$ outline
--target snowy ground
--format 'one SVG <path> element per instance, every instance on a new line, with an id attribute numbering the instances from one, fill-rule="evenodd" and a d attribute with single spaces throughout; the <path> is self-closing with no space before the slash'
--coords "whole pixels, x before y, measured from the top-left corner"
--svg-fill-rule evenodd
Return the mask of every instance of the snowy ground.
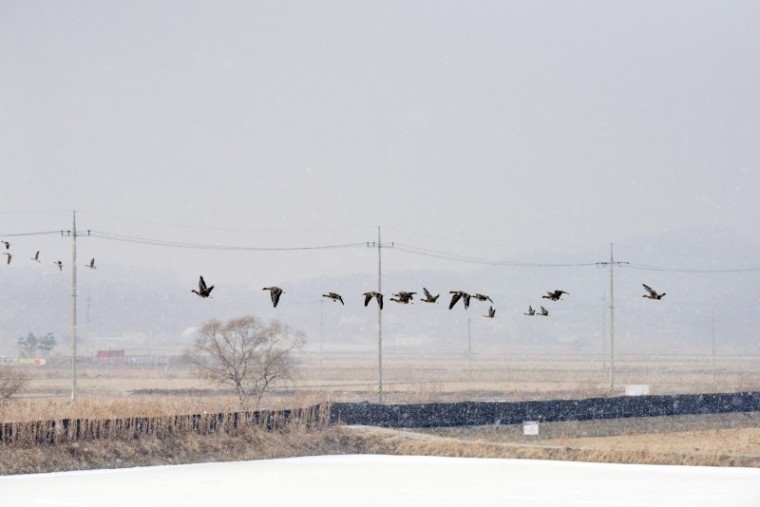
<path id="1" fill-rule="evenodd" d="M 760 506 L 760 469 L 600 464 L 547 461 L 362 455 L 358 456 L 334 456 L 59 473 L 0 477 L 0 504 L 5 507 L 40 506 L 101 506 L 120 507 L 173 506 L 189 507 L 274 505 L 329 506 L 483 506 L 638 506 L 697 507 Z"/>

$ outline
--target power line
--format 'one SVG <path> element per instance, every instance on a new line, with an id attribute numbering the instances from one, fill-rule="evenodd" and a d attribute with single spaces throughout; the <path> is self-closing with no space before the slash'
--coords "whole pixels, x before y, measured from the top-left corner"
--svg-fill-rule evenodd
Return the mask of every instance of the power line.
<path id="1" fill-rule="evenodd" d="M 99 231 L 91 231 L 91 236 L 108 240 L 157 246 L 179 248 L 224 251 L 289 251 L 320 250 L 363 247 L 368 243 L 362 242 L 344 244 L 309 246 L 285 247 L 266 247 L 244 246 L 209 244 L 182 242 L 151 238 L 123 235 L 119 234 Z"/>
<path id="2" fill-rule="evenodd" d="M 369 227 L 341 228 L 317 229 L 300 230 L 274 229 L 251 229 L 224 227 L 218 227 L 198 225 L 192 225 L 162 222 L 142 219 L 131 218 L 114 215 L 82 211 L 77 213 L 104 218 L 129 222 L 145 224 L 164 227 L 217 231 L 257 233 L 276 233 L 280 234 L 297 233 L 312 233 L 356 231 L 366 231 Z"/>
<path id="3" fill-rule="evenodd" d="M 396 248 L 401 251 L 411 254 L 469 263 L 490 265 L 495 266 L 524 267 L 578 267 L 597 266 L 598 262 L 578 263 L 537 263 L 517 262 L 491 259 L 468 256 L 418 247 L 401 243 L 395 243 Z"/>
<path id="4" fill-rule="evenodd" d="M 663 267 L 631 263 L 623 267 L 637 270 L 667 272 L 677 273 L 700 274 L 733 273 L 756 272 L 760 271 L 760 267 L 745 268 L 701 269 L 689 269 L 681 268 Z"/>
<path id="5" fill-rule="evenodd" d="M 55 234 L 57 235 L 61 233 L 61 230 L 56 230 L 54 231 L 48 231 L 30 232 L 18 233 L 0 234 L 0 237 L 16 237 L 29 236 L 50 235 Z"/>

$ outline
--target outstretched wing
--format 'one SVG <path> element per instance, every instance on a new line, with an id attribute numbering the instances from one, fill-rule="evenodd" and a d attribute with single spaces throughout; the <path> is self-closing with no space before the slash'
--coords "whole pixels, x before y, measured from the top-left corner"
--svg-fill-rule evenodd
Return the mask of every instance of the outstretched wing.
<path id="1" fill-rule="evenodd" d="M 369 293 L 365 293 L 365 298 L 364 305 L 365 307 L 368 306 L 369 301 L 372 299 L 373 295 Z"/>
<path id="2" fill-rule="evenodd" d="M 652 288 L 645 284 L 642 284 L 643 286 L 650 295 L 651 296 L 657 296 L 657 293 Z"/>
<path id="3" fill-rule="evenodd" d="M 469 308 L 470 300 L 470 295 L 466 293 L 464 293 L 463 296 L 464 299 L 463 300 L 465 309 L 467 309 Z"/>
<path id="4" fill-rule="evenodd" d="M 377 293 L 375 297 L 376 297 L 379 307 L 382 311 L 383 307 L 383 294 Z"/>
<path id="5" fill-rule="evenodd" d="M 423 286 L 423 290 L 425 295 L 427 299 L 432 299 L 433 297 L 431 293 L 424 287 Z"/>
<path id="6" fill-rule="evenodd" d="M 270 292 L 273 305 L 276 308 L 278 304 L 282 291 L 281 289 L 275 289 Z"/>
<path id="7" fill-rule="evenodd" d="M 462 296 L 462 294 L 460 293 L 454 293 L 452 296 L 448 309 L 452 309 L 453 307 L 459 300 Z"/>
<path id="8" fill-rule="evenodd" d="M 207 291 L 207 287 L 205 282 L 202 276 L 200 276 L 199 281 L 199 292 L 205 292 Z"/>

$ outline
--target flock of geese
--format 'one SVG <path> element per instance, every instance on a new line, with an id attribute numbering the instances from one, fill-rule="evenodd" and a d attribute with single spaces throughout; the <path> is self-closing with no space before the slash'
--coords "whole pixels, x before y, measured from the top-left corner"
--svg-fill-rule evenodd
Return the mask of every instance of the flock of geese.
<path id="1" fill-rule="evenodd" d="M 11 243 L 3 240 L 4 241 L 0 241 L 0 245 L 4 245 L 6 252 L 3 252 L 3 254 L 6 258 L 6 265 L 10 265 L 13 258 L 14 254 L 10 252 Z M 37 263 L 41 263 L 40 256 L 40 252 L 41 251 L 37 250 L 31 260 Z M 95 262 L 95 258 L 92 258 L 89 263 L 85 264 L 84 266 L 92 269 L 96 269 Z M 59 268 L 59 271 L 63 271 L 64 263 L 60 260 L 52 262 Z"/>
<path id="2" fill-rule="evenodd" d="M 470 294 L 461 290 L 448 291 L 452 295 L 447 309 L 451 310 L 461 299 L 464 308 L 468 310 L 471 299 L 483 302 L 487 301 L 491 303 L 485 318 L 495 318 L 496 311 L 493 305 L 493 300 L 487 295 L 478 293 Z M 406 291 L 402 291 L 393 294 L 390 300 L 399 304 L 412 304 L 418 292 Z M 377 291 L 369 291 L 364 293 L 364 305 L 366 308 L 374 298 L 380 310 L 384 308 L 384 294 Z M 201 298 L 209 298 L 214 286 L 208 286 L 202 276 L 200 276 L 197 289 L 190 290 Z M 284 291 L 281 287 L 272 286 L 261 289 L 270 292 L 272 304 L 276 308 Z M 541 297 L 552 301 L 559 301 L 565 294 L 570 295 L 567 291 L 557 289 L 549 292 Z M 427 288 L 423 287 L 424 297 L 418 299 L 422 302 L 436 304 L 441 294 L 433 295 Z M 647 293 L 642 297 L 659 301 L 666 293 L 658 293 L 646 284 L 642 284 Z M 529 316 L 549 316 L 549 312 L 543 305 L 538 312 L 530 305 L 528 311 L 523 314 Z M 329 292 L 321 296 L 345 305 L 342 295 L 335 292 Z"/>
<path id="3" fill-rule="evenodd" d="M 461 300 L 464 308 L 468 310 L 471 299 L 483 302 L 487 301 L 491 303 L 485 318 L 495 318 L 496 311 L 493 305 L 493 300 L 487 295 L 478 293 L 470 294 L 461 290 L 452 290 L 448 307 L 449 311 Z M 411 304 L 418 292 L 406 291 L 402 291 L 393 294 L 390 300 L 399 304 Z M 214 285 L 208 286 L 202 276 L 199 277 L 198 288 L 190 291 L 202 298 L 210 298 Z M 384 295 L 376 291 L 369 291 L 364 293 L 364 307 L 368 306 L 371 300 L 375 299 L 381 311 L 384 305 Z M 284 290 L 276 285 L 261 289 L 269 292 L 273 306 L 277 307 Z M 646 284 L 642 284 L 647 293 L 641 297 L 653 300 L 661 300 L 666 294 L 657 292 Z M 542 298 L 552 301 L 559 301 L 564 294 L 570 295 L 567 291 L 559 289 L 547 292 Z M 440 294 L 433 295 L 427 288 L 423 287 L 424 297 L 418 299 L 423 303 L 436 304 Z M 537 311 L 530 305 L 524 315 L 529 316 L 549 316 L 549 311 L 543 306 Z M 14 255 L 10 251 L 11 243 L 7 241 L 0 241 L 0 245 L 5 245 L 6 264 L 10 265 Z M 335 292 L 330 292 L 321 296 L 345 305 L 343 297 Z M 83 266 L 96 270 L 95 258 Z M 40 264 L 40 252 L 36 251 L 31 260 Z M 62 272 L 63 262 L 58 260 L 53 262 Z"/>

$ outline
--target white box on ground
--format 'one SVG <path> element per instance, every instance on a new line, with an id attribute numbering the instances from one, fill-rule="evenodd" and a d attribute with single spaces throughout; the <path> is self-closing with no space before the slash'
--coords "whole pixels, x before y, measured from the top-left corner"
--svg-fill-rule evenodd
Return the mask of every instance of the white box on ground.
<path id="1" fill-rule="evenodd" d="M 650 394 L 650 385 L 642 385 L 637 384 L 633 385 L 625 385 L 625 396 L 642 396 Z"/>
<path id="2" fill-rule="evenodd" d="M 535 436 L 539 435 L 539 421 L 525 421 L 523 424 L 523 429 L 524 435 L 529 436 Z"/>

